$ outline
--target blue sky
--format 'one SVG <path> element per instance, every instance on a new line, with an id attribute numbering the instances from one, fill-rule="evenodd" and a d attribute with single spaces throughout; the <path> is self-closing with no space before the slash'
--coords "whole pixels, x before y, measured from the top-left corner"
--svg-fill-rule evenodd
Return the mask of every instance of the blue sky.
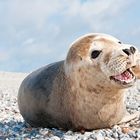
<path id="1" fill-rule="evenodd" d="M 133 44 L 140 49 L 140 1 L 136 0 L 0 0 L 0 71 L 30 72 L 44 65 L 57 61 L 64 59 L 69 48 L 69 44 L 77 38 L 82 35 L 93 32 L 100 32 L 110 34 L 118 38 L 124 42 Z"/>

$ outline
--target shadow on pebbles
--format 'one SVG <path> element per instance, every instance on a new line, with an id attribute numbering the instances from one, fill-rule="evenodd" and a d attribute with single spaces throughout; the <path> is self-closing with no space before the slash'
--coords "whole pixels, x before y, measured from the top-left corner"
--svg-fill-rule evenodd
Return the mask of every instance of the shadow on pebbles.
<path id="1" fill-rule="evenodd" d="M 101 140 L 140 140 L 140 118 L 136 118 L 136 119 L 124 124 L 120 125 L 116 125 L 114 126 L 110 129 L 103 129 L 86 132 L 83 134 L 76 132 L 69 131 L 65 132 L 54 128 L 53 129 L 43 128 L 32 128 L 27 124 L 24 121 L 19 112 L 17 105 L 17 94 L 20 83 L 27 74 L 8 73 L 2 72 L 0 74 L 0 140 L 27 140 L 31 139 L 38 140 L 36 139 L 44 140 L 42 139 L 49 140 Z M 131 113 L 133 113 L 136 111 L 140 111 L 140 81 L 138 81 L 135 87 L 128 90 L 126 101 L 127 110 Z"/>

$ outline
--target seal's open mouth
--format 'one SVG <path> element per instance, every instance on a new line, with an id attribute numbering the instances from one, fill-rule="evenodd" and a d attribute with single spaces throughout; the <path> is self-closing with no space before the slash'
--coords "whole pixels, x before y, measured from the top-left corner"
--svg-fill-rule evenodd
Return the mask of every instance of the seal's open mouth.
<path id="1" fill-rule="evenodd" d="M 113 80 L 118 83 L 122 85 L 132 85 L 134 82 L 136 78 L 131 70 L 132 69 L 128 69 L 122 73 L 118 75 L 112 76 L 110 76 L 110 80 Z"/>

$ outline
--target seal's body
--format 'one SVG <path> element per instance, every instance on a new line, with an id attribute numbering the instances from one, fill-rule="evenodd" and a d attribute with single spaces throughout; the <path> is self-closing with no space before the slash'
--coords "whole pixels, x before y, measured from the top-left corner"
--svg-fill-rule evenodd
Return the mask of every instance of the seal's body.
<path id="1" fill-rule="evenodd" d="M 109 127 L 118 123 L 123 118 L 125 111 L 124 98 L 126 89 L 134 85 L 136 78 L 131 68 L 136 66 L 137 56 L 137 49 L 131 45 L 126 44 L 122 44 L 119 40 L 111 36 L 103 34 L 89 34 L 78 39 L 72 44 L 67 56 L 66 60 L 54 63 L 50 65 L 44 67 L 30 74 L 25 78 L 20 87 L 18 97 L 18 103 L 20 111 L 24 119 L 30 124 L 35 127 L 55 127 L 67 129 L 78 129 L 82 128 L 87 129 L 95 129 Z"/>
<path id="2" fill-rule="evenodd" d="M 66 112 L 64 102 L 63 104 L 64 99 L 64 95 L 63 91 L 68 90 L 66 86 L 66 83 L 62 83 L 66 80 L 63 68 L 64 64 L 64 60 L 44 67 L 32 73 L 24 80 L 19 91 L 19 106 L 21 113 L 27 122 L 33 126 L 38 127 L 38 126 L 49 127 L 69 127 L 70 123 L 68 118 L 68 114 Z"/>

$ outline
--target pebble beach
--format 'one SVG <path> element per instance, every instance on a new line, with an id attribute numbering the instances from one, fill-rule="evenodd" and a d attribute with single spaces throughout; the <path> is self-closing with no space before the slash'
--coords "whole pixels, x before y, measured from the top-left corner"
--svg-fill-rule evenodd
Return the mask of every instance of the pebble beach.
<path id="1" fill-rule="evenodd" d="M 66 140 L 140 140 L 140 116 L 139 116 L 135 119 L 130 121 L 130 122 L 119 125 L 116 125 L 109 129 L 103 129 L 90 131 L 83 134 L 79 132 L 73 132 L 69 130 L 67 132 L 53 128 L 52 129 L 44 128 L 33 128 L 28 125 L 23 119 L 19 112 L 17 102 L 17 95 L 19 87 L 22 81 L 28 74 L 24 73 L 1 72 L 0 72 L 0 140 L 28 140 L 32 139 L 35 140 Z M 125 101 L 127 109 L 129 113 L 133 113 L 137 111 L 140 111 L 140 81 L 137 81 L 137 82 L 134 87 L 129 89 L 126 93 L 126 101 Z"/>

